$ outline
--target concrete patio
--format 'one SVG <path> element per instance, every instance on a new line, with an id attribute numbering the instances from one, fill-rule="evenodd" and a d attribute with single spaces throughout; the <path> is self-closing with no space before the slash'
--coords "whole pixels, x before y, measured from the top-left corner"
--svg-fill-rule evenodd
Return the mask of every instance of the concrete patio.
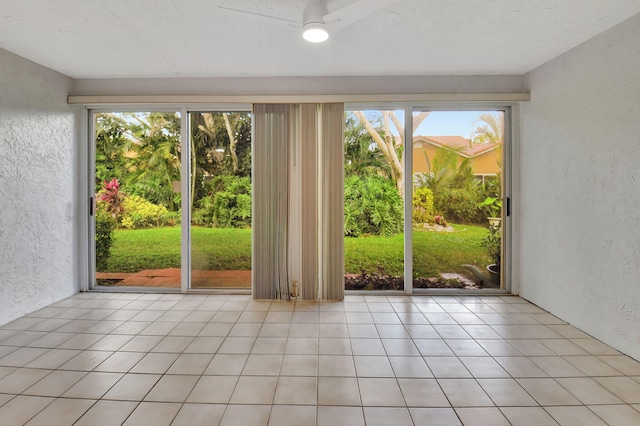
<path id="1" fill-rule="evenodd" d="M 96 272 L 96 279 L 113 281 L 113 286 L 151 287 L 174 288 L 181 288 L 181 273 L 179 268 L 168 268 L 166 269 L 151 269 L 133 273 L 116 273 Z M 191 288 L 251 288 L 251 270 L 191 270 Z"/>

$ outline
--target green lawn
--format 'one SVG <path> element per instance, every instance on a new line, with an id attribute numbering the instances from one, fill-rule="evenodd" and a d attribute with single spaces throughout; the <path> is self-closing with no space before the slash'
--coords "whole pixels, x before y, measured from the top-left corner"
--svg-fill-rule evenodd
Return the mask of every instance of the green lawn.
<path id="1" fill-rule="evenodd" d="M 179 268 L 181 263 L 181 230 L 178 226 L 161 228 L 134 230 L 115 230 L 115 236 L 106 272 L 135 272 L 146 269 Z M 230 229 L 192 228 L 192 268 L 197 269 L 251 269 L 251 229 Z"/>
<path id="2" fill-rule="evenodd" d="M 481 240 L 489 231 L 484 227 L 468 225 L 451 225 L 456 229 L 454 233 L 422 231 L 414 231 L 414 275 L 426 277 L 435 276 L 442 272 L 461 272 L 465 270 L 460 266 L 467 263 L 483 266 L 489 263 L 486 251 L 480 244 Z M 134 272 L 145 269 L 180 268 L 180 228 L 168 228 L 116 231 L 107 272 Z M 251 269 L 251 229 L 230 229 L 192 228 L 192 264 L 194 269 Z M 372 236 L 356 238 L 345 238 L 345 272 L 350 273 L 383 273 L 395 275 L 403 275 L 403 234 L 389 238 Z"/>
<path id="3" fill-rule="evenodd" d="M 452 225 L 455 232 L 413 231 L 413 268 L 415 277 L 433 277 L 444 272 L 464 272 L 463 264 L 474 264 L 483 267 L 489 263 L 489 259 L 486 253 L 486 249 L 481 246 L 481 240 L 488 234 L 488 230 L 483 227 L 470 225 Z M 404 236 L 400 234 L 390 238 L 372 236 L 357 238 L 345 238 L 345 273 L 377 272 L 402 276 L 404 268 L 403 256 L 404 242 Z"/>

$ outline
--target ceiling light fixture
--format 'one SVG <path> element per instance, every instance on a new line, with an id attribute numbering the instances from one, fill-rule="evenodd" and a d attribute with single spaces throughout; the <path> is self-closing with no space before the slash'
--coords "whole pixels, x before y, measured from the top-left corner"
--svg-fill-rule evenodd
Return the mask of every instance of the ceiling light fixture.
<path id="1" fill-rule="evenodd" d="M 303 38 L 307 41 L 313 43 L 319 43 L 324 42 L 329 39 L 329 34 L 326 29 L 324 23 L 314 23 L 305 24 L 303 32 Z"/>
<path id="2" fill-rule="evenodd" d="M 324 19 L 328 12 L 326 5 L 324 0 L 309 0 L 303 12 L 303 38 L 307 41 L 313 43 L 320 43 L 324 42 L 329 38 L 329 34 L 326 28 L 326 23 Z"/>
<path id="3" fill-rule="evenodd" d="M 341 8 L 336 9 L 329 13 L 327 8 L 327 4 L 331 0 L 304 0 L 305 6 L 302 15 L 302 22 L 277 16 L 266 15 L 254 10 L 245 10 L 222 6 L 218 6 L 219 9 L 275 20 L 288 25 L 303 28 L 303 37 L 306 41 L 314 43 L 321 43 L 327 41 L 329 37 L 329 28 L 333 35 L 341 29 L 394 4 L 401 0 L 352 0 L 350 4 Z"/>

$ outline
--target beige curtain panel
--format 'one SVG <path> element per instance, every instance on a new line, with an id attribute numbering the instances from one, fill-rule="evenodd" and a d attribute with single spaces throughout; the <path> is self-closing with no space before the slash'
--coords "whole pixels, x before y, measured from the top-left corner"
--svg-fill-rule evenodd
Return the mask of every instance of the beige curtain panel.
<path id="1" fill-rule="evenodd" d="M 253 109 L 253 211 L 252 215 L 253 219 L 252 291 L 254 299 L 273 299 L 290 300 L 287 253 L 288 249 L 289 176 L 287 162 L 289 156 L 290 134 L 290 106 L 275 104 L 254 104 Z"/>
<path id="2" fill-rule="evenodd" d="M 319 220 L 320 258 L 320 276 L 321 300 L 343 300 L 344 296 L 344 229 L 343 225 L 344 207 L 344 105 L 340 103 L 318 105 L 319 118 L 319 142 L 320 168 L 319 172 L 320 188 L 320 216 Z"/>
<path id="3" fill-rule="evenodd" d="M 344 104 L 254 104 L 254 149 L 253 269 L 253 298 L 258 299 L 288 299 L 295 287 L 297 297 L 306 300 L 342 300 L 344 296 L 343 211 L 343 144 Z"/>

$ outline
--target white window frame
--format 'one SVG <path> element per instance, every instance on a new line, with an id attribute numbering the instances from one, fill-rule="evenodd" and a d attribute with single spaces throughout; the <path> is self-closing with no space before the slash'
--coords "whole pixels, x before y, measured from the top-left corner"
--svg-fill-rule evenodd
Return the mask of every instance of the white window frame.
<path id="1" fill-rule="evenodd" d="M 375 95 L 350 97 L 337 95 L 322 100 L 345 101 L 345 110 L 404 110 L 405 120 L 405 164 L 411 164 L 413 151 L 413 111 L 505 111 L 505 138 L 503 148 L 503 197 L 510 200 L 510 216 L 504 213 L 503 230 L 503 289 L 465 290 L 430 289 L 413 291 L 411 214 L 413 185 L 405 185 L 405 213 L 404 270 L 405 294 L 472 295 L 518 294 L 519 287 L 514 269 L 519 259 L 519 254 L 516 236 L 518 224 L 513 212 L 518 206 L 519 176 L 513 166 L 518 160 L 519 102 L 528 100 L 528 94 L 464 95 L 454 96 L 450 94 L 438 95 Z M 220 98 L 221 103 L 198 103 L 201 99 L 194 99 L 187 103 L 155 103 L 163 97 L 149 101 L 138 98 L 113 97 L 123 103 L 110 102 L 105 106 L 105 97 L 76 96 L 69 99 L 70 104 L 85 104 L 87 125 L 83 124 L 86 143 L 81 145 L 80 157 L 88 159 L 78 168 L 83 180 L 79 185 L 85 202 L 81 202 L 84 217 L 89 218 L 87 223 L 81 223 L 80 237 L 88 244 L 87 250 L 81 256 L 80 274 L 85 277 L 80 284 L 81 291 L 95 290 L 95 217 L 89 217 L 89 200 L 94 198 L 95 164 L 95 114 L 110 112 L 181 112 L 181 146 L 183 157 L 181 174 L 185 177 L 190 171 L 189 114 L 193 112 L 204 112 L 251 111 L 252 102 L 265 101 L 260 97 L 232 97 Z M 189 194 L 188 179 L 182 179 L 182 224 L 188 224 L 181 227 L 181 292 L 225 292 L 225 290 L 206 289 L 190 289 L 191 262 Z M 300 99 L 273 98 L 280 102 L 306 99 L 309 103 L 312 99 L 304 96 Z M 169 292 L 166 288 L 150 288 L 144 290 L 151 292 Z M 389 100 L 385 102 L 360 101 L 364 98 Z M 400 103 L 392 100 L 404 98 L 408 99 Z M 128 291 L 124 288 L 116 288 L 118 292 Z M 360 292 L 347 292 L 347 294 L 363 294 Z M 209 101 L 218 101 L 208 96 Z M 425 98 L 429 102 L 419 102 Z"/>
<path id="2" fill-rule="evenodd" d="M 94 197 L 95 167 L 95 120 L 96 114 L 105 113 L 131 112 L 176 112 L 180 114 L 181 130 L 181 151 L 182 155 L 181 168 L 181 208 L 182 212 L 181 221 L 181 289 L 173 289 L 152 287 L 142 289 L 146 292 L 180 292 L 184 293 L 213 292 L 225 292 L 225 290 L 211 289 L 191 289 L 191 213 L 190 209 L 191 197 L 189 185 L 190 180 L 182 177 L 189 176 L 191 156 L 190 131 L 190 114 L 200 112 L 251 112 L 251 104 L 238 104 L 168 105 L 164 104 L 116 105 L 106 107 L 87 108 L 86 156 L 88 167 L 84 174 L 86 188 L 84 188 L 88 208 L 83 216 L 88 218 L 85 230 L 87 246 L 87 258 L 82 259 L 86 269 L 81 273 L 87 278 L 81 281 L 81 291 L 96 290 L 95 279 L 96 274 L 95 255 L 95 214 L 90 216 L 90 202 L 95 203 Z M 141 291 L 140 288 L 130 289 L 119 287 L 114 289 L 101 287 L 99 291 L 115 291 L 119 292 L 134 291 Z M 234 293 L 243 293 L 250 294 L 250 290 L 243 290 L 233 289 Z"/>

